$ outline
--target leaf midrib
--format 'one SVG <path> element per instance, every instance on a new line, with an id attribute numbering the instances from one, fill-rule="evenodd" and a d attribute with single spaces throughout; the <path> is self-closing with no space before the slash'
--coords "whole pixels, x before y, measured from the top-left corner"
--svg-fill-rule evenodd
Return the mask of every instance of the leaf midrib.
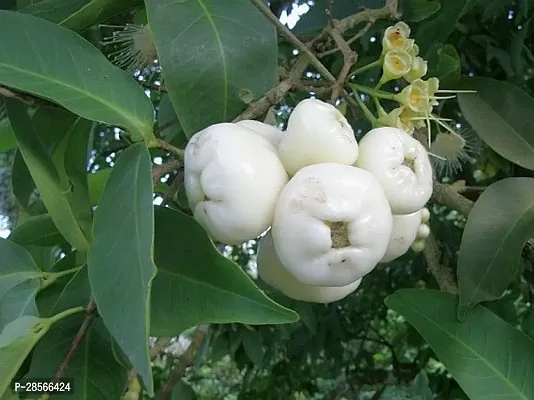
<path id="1" fill-rule="evenodd" d="M 162 272 L 181 279 L 198 284 L 209 287 L 217 291 L 232 295 L 243 299 L 258 305 L 262 308 L 274 311 L 281 314 L 282 312 L 278 310 L 274 307 L 260 302 L 259 301 L 231 291 L 227 289 L 221 288 L 207 282 L 198 280 L 172 271 L 164 269 L 158 269 L 158 274 Z M 265 295 L 267 301 L 271 300 Z"/>
<path id="2" fill-rule="evenodd" d="M 486 268 L 486 270 L 482 276 L 478 281 L 469 299 L 468 304 L 472 304 L 473 299 L 475 298 L 475 294 L 478 294 L 481 284 L 485 279 L 490 270 L 494 269 L 492 266 L 496 259 L 498 254 L 501 254 L 502 250 L 502 246 L 500 246 L 499 250 L 494 253 L 492 258 L 488 264 L 489 268 Z M 520 214 L 503 237 L 502 243 L 506 242 L 510 235 L 515 229 L 524 216 L 530 213 L 530 212 L 534 207 L 534 203 L 526 208 L 525 212 Z"/>
<path id="3" fill-rule="evenodd" d="M 450 332 L 441 325 L 435 321 L 418 310 L 417 308 L 411 307 L 406 303 L 400 299 L 399 302 L 404 303 L 407 307 L 420 316 L 432 324 L 447 335 L 449 337 L 465 348 L 473 354 L 477 356 L 479 360 L 480 360 L 499 377 L 520 395 L 523 400 L 529 400 L 524 394 L 523 392 L 519 390 L 515 384 L 506 377 L 499 372 L 486 358 L 481 357 L 481 355 L 471 347 Z"/>
<path id="4" fill-rule="evenodd" d="M 86 97 L 88 97 L 114 111 L 118 113 L 121 117 L 127 121 L 135 121 L 133 125 L 139 134 L 144 137 L 145 130 L 138 127 L 140 126 L 145 127 L 140 120 L 136 119 L 136 114 L 129 115 L 124 113 L 120 108 L 113 107 L 113 104 L 108 102 L 101 98 L 94 95 L 90 92 L 86 92 L 74 86 L 50 77 L 30 71 L 8 64 L 0 62 L 0 67 L 3 66 L 9 69 L 11 69 L 22 74 L 26 74 L 32 76 L 54 83 L 60 87 L 64 87 L 77 93 L 81 93 Z M 40 94 L 37 94 L 40 96 L 63 105 L 66 107 L 62 102 Z M 27 91 L 31 93 L 36 93 L 15 85 L 9 84 L 9 86 L 16 87 L 17 89 Z"/>
<path id="5" fill-rule="evenodd" d="M 228 74 L 226 62 L 226 58 L 223 44 L 218 30 L 213 19 L 211 14 L 205 4 L 203 0 L 197 0 L 198 4 L 202 9 L 214 32 L 220 51 L 222 62 L 224 81 L 223 104 L 223 121 L 226 121 L 227 117 L 228 99 Z"/>

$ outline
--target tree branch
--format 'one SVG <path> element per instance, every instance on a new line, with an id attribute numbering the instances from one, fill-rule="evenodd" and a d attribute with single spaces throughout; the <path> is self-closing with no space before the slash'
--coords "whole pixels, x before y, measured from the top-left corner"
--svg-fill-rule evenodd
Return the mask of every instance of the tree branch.
<path id="1" fill-rule="evenodd" d="M 57 383 L 64 375 L 67 369 L 69 364 L 74 356 L 80 344 L 84 338 L 93 321 L 97 314 L 97 308 L 94 299 L 92 299 L 85 308 L 85 318 L 76 335 L 63 361 L 57 371 L 54 379 Z"/>
<path id="2" fill-rule="evenodd" d="M 169 400 L 173 387 L 180 382 L 188 367 L 193 364 L 201 345 L 207 334 L 209 325 L 203 324 L 196 328 L 193 334 L 192 340 L 189 346 L 179 359 L 177 364 L 174 367 L 167 381 L 162 386 L 156 395 L 156 400 Z"/>
<path id="3" fill-rule="evenodd" d="M 181 166 L 181 162 L 178 160 L 173 160 L 164 164 L 158 165 L 153 165 L 152 169 L 153 185 L 157 185 L 160 181 L 160 180 L 164 175 L 177 169 Z"/>
<path id="4" fill-rule="evenodd" d="M 451 269 L 447 266 L 441 264 L 441 253 L 435 238 L 431 233 L 426 241 L 423 253 L 426 261 L 427 267 L 436 280 L 440 289 L 450 293 L 457 294 L 457 285 Z"/>

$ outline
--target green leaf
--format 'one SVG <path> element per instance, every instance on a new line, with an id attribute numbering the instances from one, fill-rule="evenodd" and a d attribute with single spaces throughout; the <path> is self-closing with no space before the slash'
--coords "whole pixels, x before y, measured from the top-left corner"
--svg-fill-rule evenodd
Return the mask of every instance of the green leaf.
<path id="1" fill-rule="evenodd" d="M 29 208 L 31 201 L 36 190 L 36 186 L 25 162 L 20 150 L 19 148 L 15 155 L 12 167 L 11 180 L 14 195 L 22 208 L 27 209 Z"/>
<path id="2" fill-rule="evenodd" d="M 231 120 L 245 109 L 246 104 L 238 97 L 242 90 L 249 90 L 255 99 L 260 98 L 276 84 L 277 56 L 277 40 L 275 27 L 248 0 L 237 0 L 230 3 L 217 0 L 200 0 L 188 1 L 146 0 L 148 20 L 157 46 L 159 60 L 162 66 L 166 87 L 185 134 L 190 137 L 196 132 L 212 124 Z"/>
<path id="3" fill-rule="evenodd" d="M 49 317 L 73 307 L 80 306 L 87 304 L 91 297 L 91 290 L 89 281 L 87 268 L 85 267 L 72 274 L 66 275 L 60 278 L 51 285 L 38 293 L 36 300 L 40 316 L 45 317 Z"/>
<path id="4" fill-rule="evenodd" d="M 479 302 L 493 300 L 499 298 L 517 273 L 522 249 L 525 243 L 534 233 L 534 178 L 507 178 L 490 185 L 480 196 L 469 215 L 463 234 L 458 257 L 458 285 L 460 302 L 458 311 L 459 317 L 463 318 L 470 309 Z"/>
<path id="5" fill-rule="evenodd" d="M 30 325 L 28 317 L 23 317 L 23 322 L 17 320 L 12 322 L 0 335 L 0 343 L 9 341 L 2 337 L 9 335 L 10 338 L 16 337 L 5 346 L 0 346 L 0 375 L 0 396 L 5 395 L 10 389 L 9 387 L 13 378 L 14 378 L 20 367 L 34 346 L 48 330 L 50 327 L 50 322 L 37 318 L 30 320 L 34 322 Z M 13 330 L 18 333 L 14 335 Z M 10 328 L 14 325 L 14 329 Z"/>
<path id="6" fill-rule="evenodd" d="M 401 4 L 402 14 L 402 20 L 406 22 L 420 22 L 430 17 L 436 13 L 441 10 L 441 5 L 439 1 L 419 0 L 402 0 Z"/>
<path id="7" fill-rule="evenodd" d="M 456 24 L 460 18 L 465 5 L 468 0 L 458 0 L 452 1 L 442 1 L 441 9 L 430 18 L 425 20 L 419 24 L 416 31 L 415 40 L 420 49 L 421 56 L 427 58 L 432 48 L 432 46 L 438 43 L 445 43 L 450 34 L 454 31 Z"/>
<path id="8" fill-rule="evenodd" d="M 69 187 L 62 185 L 59 174 L 38 138 L 39 126 L 34 126 L 28 116 L 26 110 L 26 106 L 16 100 L 10 100 L 6 102 L 9 117 L 19 144 L 19 149 L 38 189 L 48 211 L 59 231 L 72 246 L 81 251 L 88 249 L 89 244 L 76 219 L 76 214 L 68 200 Z M 48 112 L 44 108 L 35 113 Z"/>
<path id="9" fill-rule="evenodd" d="M 113 354 L 111 344 L 111 338 L 100 320 L 96 319 L 86 333 L 73 356 L 65 373 L 64 377 L 73 379 L 76 386 L 74 392 L 61 395 L 60 398 L 73 400 L 84 399 L 119 399 L 123 392 L 129 371 L 116 361 Z M 62 320 L 55 324 L 36 346 L 34 351 L 30 369 L 25 378 L 32 378 L 53 377 L 58 367 L 62 362 L 72 343 L 84 319 L 84 315 L 78 315 Z"/>
<path id="10" fill-rule="evenodd" d="M 15 286 L 5 293 L 0 303 L 0 332 L 11 322 L 23 316 L 37 316 L 39 315 L 36 304 L 35 297 L 40 288 L 40 282 L 36 279 L 29 279 Z"/>
<path id="11" fill-rule="evenodd" d="M 197 396 L 195 392 L 191 386 L 183 381 L 180 381 L 173 389 L 171 395 L 171 400 L 196 400 Z"/>
<path id="12" fill-rule="evenodd" d="M 9 236 L 9 240 L 15 243 L 22 245 L 52 246 L 65 243 L 65 240 L 56 227 L 50 215 L 46 214 L 40 214 L 42 215 L 32 216 L 21 223 L 13 230 Z"/>
<path id="13" fill-rule="evenodd" d="M 16 140 L 8 118 L 3 118 L 5 119 L 0 120 L 0 153 L 9 151 L 16 148 Z"/>
<path id="14" fill-rule="evenodd" d="M 100 201 L 106 182 L 111 172 L 111 168 L 105 168 L 107 169 L 102 169 L 88 175 L 88 181 L 89 199 L 92 206 L 97 205 Z"/>
<path id="15" fill-rule="evenodd" d="M 307 13 L 301 16 L 299 20 L 293 29 L 293 32 L 298 35 L 309 35 L 323 29 L 329 23 L 329 17 L 327 13 L 329 6 L 329 0 L 315 0 L 315 3 Z M 336 0 L 333 6 L 333 18 L 338 19 L 342 19 L 359 11 L 363 8 L 382 8 L 385 4 L 385 0 Z"/>
<path id="16" fill-rule="evenodd" d="M 36 266 L 30 254 L 22 247 L 8 240 L 0 238 L 0 260 L 3 260 L 0 264 L 0 304 L 1 304 L 7 292 L 16 286 L 27 280 L 35 279 L 43 276 L 43 272 Z"/>
<path id="17" fill-rule="evenodd" d="M 61 25 L 67 28 L 77 31 L 82 31 L 94 25 L 104 21 L 116 15 L 136 8 L 143 4 L 143 0 L 93 0 L 88 2 L 84 6 L 61 22 Z"/>
<path id="18" fill-rule="evenodd" d="M 153 396 L 153 383 L 150 365 L 148 335 L 150 323 L 150 314 L 149 305 L 151 284 L 156 272 L 152 256 L 154 223 L 151 160 L 146 146 L 141 142 L 127 148 L 119 157 L 106 183 L 101 201 L 94 215 L 94 240 L 88 255 L 89 278 L 99 312 L 106 326 L 142 378 L 147 391 Z"/>
<path id="19" fill-rule="evenodd" d="M 476 90 L 477 94 L 469 94 L 461 93 L 458 97 L 461 111 L 468 122 L 476 131 L 483 141 L 501 156 L 527 169 L 534 170 L 534 137 L 532 133 L 534 126 L 534 121 L 531 117 L 534 107 L 534 99 L 514 85 L 489 78 L 476 77 L 465 80 L 462 88 Z"/>
<path id="20" fill-rule="evenodd" d="M 159 106 L 157 120 L 160 131 L 158 135 L 166 141 L 179 148 L 184 148 L 187 141 L 187 138 L 179 122 L 168 94 L 163 94 Z"/>
<path id="21" fill-rule="evenodd" d="M 0 37 L 17 37 L 17 40 L 5 40 L 0 43 L 0 84 L 45 98 L 58 103 L 74 113 L 87 119 L 123 127 L 137 140 L 153 139 L 153 110 L 152 103 L 132 77 L 109 62 L 101 52 L 76 33 L 45 20 L 30 15 L 0 10 Z M 19 35 L 22 30 L 25 34 Z"/>
<path id="22" fill-rule="evenodd" d="M 3 330 L 0 335 L 0 348 L 6 347 L 17 339 L 24 336 L 39 322 L 39 318 L 32 316 L 22 316 L 6 326 Z"/>
<path id="23" fill-rule="evenodd" d="M 455 309 L 458 297 L 447 293 L 433 290 L 402 289 L 386 298 L 386 305 L 403 315 L 421 334 L 428 342 L 439 358 L 461 387 L 471 399 L 499 398 L 504 399 L 531 399 L 534 392 L 534 358 L 529 356 L 534 353 L 534 342 L 524 334 L 505 322 L 485 308 L 479 305 L 475 307 L 463 323 L 457 321 Z"/>
<path id="24" fill-rule="evenodd" d="M 18 9 L 17 12 L 34 15 L 34 16 L 48 20 L 55 23 L 59 23 L 80 9 L 81 7 L 90 2 L 90 0 L 40 0 Z"/>
<path id="25" fill-rule="evenodd" d="M 257 366 L 260 367 L 262 363 L 264 356 L 263 344 L 263 340 L 260 332 L 244 328 L 241 332 L 242 343 L 245 352 L 250 361 Z"/>
<path id="26" fill-rule="evenodd" d="M 437 77 L 440 81 L 440 88 L 453 87 L 460 80 L 461 74 L 461 65 L 460 56 L 454 46 L 447 44 L 439 49 L 436 54 L 436 56 L 429 59 L 429 69 L 425 79 L 431 77 Z"/>
<path id="27" fill-rule="evenodd" d="M 219 254 L 203 228 L 192 218 L 180 212 L 165 207 L 156 207 L 155 212 L 156 223 L 154 256 L 158 271 L 152 288 L 151 301 L 151 334 L 155 336 L 172 336 L 200 323 L 227 323 L 236 322 L 253 325 L 260 324 L 282 324 L 295 322 L 299 319 L 297 314 L 271 300 L 257 287 L 249 276 L 237 265 Z"/>

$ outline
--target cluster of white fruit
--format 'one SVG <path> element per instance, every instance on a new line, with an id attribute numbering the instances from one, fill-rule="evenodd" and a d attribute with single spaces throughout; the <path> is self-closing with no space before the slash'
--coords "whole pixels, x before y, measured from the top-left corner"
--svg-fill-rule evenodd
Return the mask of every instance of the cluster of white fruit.
<path id="1" fill-rule="evenodd" d="M 420 252 L 430 231 L 428 225 L 429 213 L 425 206 L 432 193 L 432 171 L 427 152 L 417 140 L 397 128 L 386 127 L 370 130 L 358 144 L 347 120 L 334 106 L 316 99 L 307 99 L 299 103 L 292 112 L 285 132 L 266 124 L 251 120 L 213 125 L 193 135 L 185 150 L 185 186 L 188 200 L 195 217 L 215 240 L 228 244 L 238 244 L 254 238 L 271 229 L 260 241 L 257 260 L 259 276 L 268 284 L 294 299 L 322 303 L 337 301 L 357 289 L 362 278 L 382 262 L 388 262 L 406 253 L 411 248 Z"/>

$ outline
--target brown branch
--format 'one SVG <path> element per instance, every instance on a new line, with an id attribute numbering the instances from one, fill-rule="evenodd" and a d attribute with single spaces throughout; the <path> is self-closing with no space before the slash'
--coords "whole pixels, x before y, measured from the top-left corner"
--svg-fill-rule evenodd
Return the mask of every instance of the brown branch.
<path id="1" fill-rule="evenodd" d="M 156 139 L 155 142 L 157 146 L 175 155 L 180 159 L 183 159 L 184 155 L 184 150 L 176 147 L 167 142 L 162 139 Z"/>
<path id="2" fill-rule="evenodd" d="M 7 98 L 11 98 L 16 99 L 30 106 L 43 106 L 48 107 L 61 108 L 60 106 L 52 102 L 34 96 L 19 92 L 15 92 L 8 88 L 0 86 L 0 96 L 3 96 Z"/>
<path id="3" fill-rule="evenodd" d="M 461 194 L 465 188 L 465 182 L 463 186 L 460 181 L 450 185 L 434 182 L 434 187 L 432 197 L 434 201 L 447 207 L 457 211 L 467 217 L 473 207 L 474 202 L 468 199 Z"/>
<path id="4" fill-rule="evenodd" d="M 334 40 L 338 47 L 342 51 L 344 58 L 344 63 L 341 71 L 338 77 L 334 88 L 331 95 L 331 101 L 334 102 L 338 97 L 340 92 L 343 88 L 345 80 L 349 74 L 350 70 L 357 60 L 357 56 L 356 52 L 352 50 L 341 34 L 337 28 L 337 21 L 332 21 L 332 26 L 329 30 L 329 34 Z"/>
<path id="5" fill-rule="evenodd" d="M 457 294 L 457 285 L 451 269 L 447 266 L 441 265 L 441 252 L 434 236 L 431 234 L 426 240 L 425 247 L 423 252 L 429 272 L 433 275 L 440 289 L 450 293 Z"/>
<path id="6" fill-rule="evenodd" d="M 93 321 L 97 314 L 97 308 L 94 299 L 92 299 L 85 308 L 85 317 L 72 343 L 70 348 L 67 353 L 63 361 L 57 371 L 55 375 L 54 381 L 56 382 L 60 380 L 64 375 L 67 369 L 69 364 L 74 356 L 80 344 L 84 338 Z"/>
<path id="7" fill-rule="evenodd" d="M 203 324 L 198 326 L 195 330 L 190 344 L 183 354 L 181 356 L 171 372 L 169 378 L 162 386 L 156 395 L 156 400 L 169 400 L 173 387 L 180 382 L 188 367 L 192 365 L 203 342 L 208 332 L 209 325 Z"/>
<path id="8" fill-rule="evenodd" d="M 172 161 L 159 165 L 154 165 L 152 169 L 153 184 L 154 186 L 158 184 L 163 176 L 177 169 L 181 166 L 181 162 L 178 160 L 172 160 Z"/>

